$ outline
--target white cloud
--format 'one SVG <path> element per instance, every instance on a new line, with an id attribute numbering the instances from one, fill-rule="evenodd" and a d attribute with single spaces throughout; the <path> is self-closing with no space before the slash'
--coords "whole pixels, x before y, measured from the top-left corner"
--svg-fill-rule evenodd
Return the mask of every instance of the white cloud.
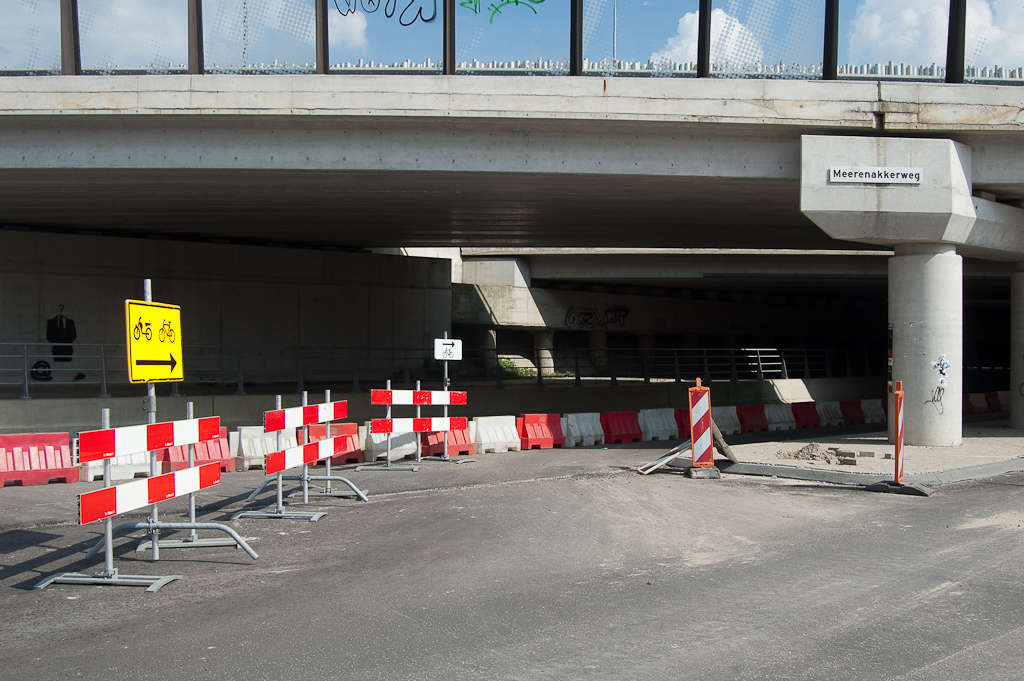
<path id="1" fill-rule="evenodd" d="M 80 34 L 83 68 L 101 68 L 110 65 L 125 67 L 147 67 L 166 68 L 171 63 L 178 66 L 187 62 L 187 12 L 184 3 L 116 3 L 93 0 L 79 1 Z"/>
<path id="2" fill-rule="evenodd" d="M 1011 68 L 1024 66 L 1024 15 L 1018 1 L 996 0 L 991 3 L 987 0 L 970 0 L 968 4 L 966 27 L 966 61 L 968 65 L 987 66 L 998 65 Z"/>
<path id="3" fill-rule="evenodd" d="M 60 69 L 60 25 L 59 4 L 57 0 L 31 2 L 24 0 L 5 5 L 0 26 L 0 67 L 23 68 Z"/>
<path id="4" fill-rule="evenodd" d="M 368 41 L 366 37 L 367 19 L 364 13 L 357 11 L 344 16 L 334 10 L 329 16 L 329 26 L 330 48 L 341 47 L 352 49 L 365 50 L 368 46 Z"/>
<path id="5" fill-rule="evenodd" d="M 894 61 L 917 65 L 944 64 L 948 29 L 948 3 L 941 0 L 865 0 L 856 11 L 849 39 L 848 60 L 856 64 Z"/>
<path id="6" fill-rule="evenodd" d="M 712 14 L 711 37 L 711 60 L 714 64 L 730 66 L 743 66 L 761 63 L 764 55 L 762 46 L 753 33 L 734 17 L 719 9 L 713 9 Z M 692 12 L 684 15 L 679 21 L 677 34 L 669 39 L 664 48 L 650 56 L 654 63 L 668 61 L 679 63 L 696 62 L 697 56 L 698 13 Z"/>

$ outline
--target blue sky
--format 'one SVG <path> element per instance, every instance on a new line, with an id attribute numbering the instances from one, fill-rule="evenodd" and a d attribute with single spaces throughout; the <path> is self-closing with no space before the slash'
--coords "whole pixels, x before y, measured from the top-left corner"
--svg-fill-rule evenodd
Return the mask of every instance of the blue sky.
<path id="1" fill-rule="evenodd" d="M 238 66 L 245 63 L 305 63 L 313 61 L 313 0 L 203 0 L 207 65 Z M 186 62 L 185 0 L 80 0 L 83 67 L 96 68 L 108 64 L 134 67 Z M 818 64 L 821 57 L 823 0 L 715 0 L 712 58 L 720 61 Z M 439 60 L 441 55 L 440 0 L 330 0 L 331 61 L 376 62 Z M 466 61 L 568 59 L 569 0 L 461 0 L 457 13 L 457 58 Z M 945 63 L 947 0 L 841 0 L 840 63 L 903 61 L 915 64 Z M 617 54 L 620 60 L 645 61 L 652 57 L 688 62 L 695 54 L 697 0 L 584 0 L 585 57 L 597 62 L 612 56 L 612 8 L 617 5 Z M 0 0 L 5 19 L 0 24 L 0 66 L 45 68 L 57 65 L 59 53 L 59 0 Z M 1024 4 L 1019 0 L 968 0 L 968 64 L 1024 66 Z"/>

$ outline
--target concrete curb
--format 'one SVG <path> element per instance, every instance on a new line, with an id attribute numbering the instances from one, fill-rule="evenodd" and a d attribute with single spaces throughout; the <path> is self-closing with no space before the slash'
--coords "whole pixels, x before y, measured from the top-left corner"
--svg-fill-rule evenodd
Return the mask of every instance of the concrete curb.
<path id="1" fill-rule="evenodd" d="M 773 476 L 781 478 L 821 482 L 836 484 L 865 486 L 876 482 L 893 479 L 891 474 L 877 472 L 849 472 L 807 468 L 799 468 L 782 465 L 715 461 L 723 473 L 743 475 Z M 905 483 L 918 483 L 930 486 L 938 486 L 998 475 L 1010 472 L 1024 471 L 1024 456 L 1019 458 L 941 471 L 932 471 L 909 473 L 905 475 Z"/>

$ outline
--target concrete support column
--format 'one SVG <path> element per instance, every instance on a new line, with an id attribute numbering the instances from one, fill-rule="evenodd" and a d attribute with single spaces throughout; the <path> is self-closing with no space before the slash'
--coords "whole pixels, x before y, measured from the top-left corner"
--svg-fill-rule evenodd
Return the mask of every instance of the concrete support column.
<path id="1" fill-rule="evenodd" d="M 549 328 L 533 330 L 536 364 L 539 372 L 543 375 L 551 375 L 555 373 L 553 353 L 554 343 L 554 330 Z"/>
<path id="2" fill-rule="evenodd" d="M 905 443 L 909 445 L 940 446 L 956 446 L 962 444 L 963 291 L 962 259 L 953 245 L 926 243 L 896 245 L 894 255 L 889 261 L 889 319 L 893 327 L 893 381 L 903 381 Z M 889 431 L 892 438 L 894 431 L 893 396 L 889 394 Z"/>
<path id="3" fill-rule="evenodd" d="M 589 354 L 591 363 L 597 373 L 602 373 L 608 370 L 608 356 L 607 331 L 601 330 L 588 331 L 589 349 Z"/>
<path id="4" fill-rule="evenodd" d="M 1010 423 L 1012 428 L 1019 429 L 1024 429 L 1024 263 L 1018 263 L 1016 270 L 1011 276 L 1011 354 L 1010 369 L 1011 373 L 1010 382 Z"/>

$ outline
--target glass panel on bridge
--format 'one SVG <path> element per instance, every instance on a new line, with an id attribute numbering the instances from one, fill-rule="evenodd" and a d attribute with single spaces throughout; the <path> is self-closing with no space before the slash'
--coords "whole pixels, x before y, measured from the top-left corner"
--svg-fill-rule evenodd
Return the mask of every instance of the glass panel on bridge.
<path id="1" fill-rule="evenodd" d="M 945 69 L 948 33 L 949 0 L 859 0 L 852 2 L 840 2 L 840 18 L 838 56 L 838 74 L 841 79 L 917 81 L 944 81 Z"/>
<path id="2" fill-rule="evenodd" d="M 60 52 L 60 0 L 17 0 L 5 3 L 0 28 L 0 72 L 4 75 L 40 75 L 57 74 L 61 73 Z"/>
<path id="3" fill-rule="evenodd" d="M 565 0 L 460 0 L 456 11 L 456 69 L 458 73 L 517 75 L 566 75 L 569 69 L 570 3 Z"/>
<path id="4" fill-rule="evenodd" d="M 314 73 L 316 66 L 314 0 L 203 0 L 204 61 L 207 73 L 275 74 L 298 73 Z M 187 47 L 187 36 L 183 42 Z"/>
<path id="5" fill-rule="evenodd" d="M 78 0 L 81 60 L 82 72 L 88 74 L 126 74 L 187 73 L 187 5 L 183 2 L 139 2 L 135 0 Z"/>
<path id="6" fill-rule="evenodd" d="M 965 79 L 970 82 L 999 83 L 1010 83 L 1019 84 L 1024 82 L 1024 3 L 1004 0 L 968 0 L 966 20 L 965 65 Z"/>
<path id="7" fill-rule="evenodd" d="M 329 48 L 330 70 L 340 72 L 440 73 L 442 69 L 443 31 L 442 0 L 331 0 L 328 6 Z"/>
<path id="8" fill-rule="evenodd" d="M 696 76 L 698 0 L 683 0 L 671 2 L 653 2 L 646 0 L 585 0 L 583 25 L 584 75 L 620 76 Z"/>
<path id="9" fill-rule="evenodd" d="M 710 59 L 712 74 L 719 77 L 809 79 L 821 78 L 824 34 L 824 3 L 820 0 L 793 0 L 783 3 L 772 0 L 718 0 L 712 12 Z"/>

